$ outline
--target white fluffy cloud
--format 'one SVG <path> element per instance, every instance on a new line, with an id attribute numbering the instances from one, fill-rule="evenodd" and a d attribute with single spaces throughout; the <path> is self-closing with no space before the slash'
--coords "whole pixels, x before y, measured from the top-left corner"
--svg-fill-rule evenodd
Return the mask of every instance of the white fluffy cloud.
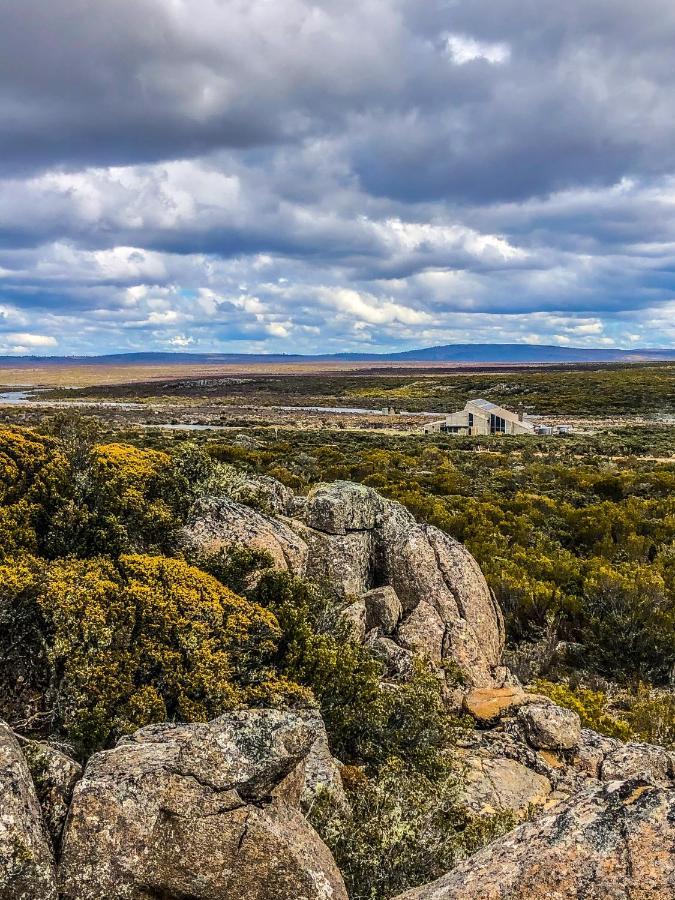
<path id="1" fill-rule="evenodd" d="M 592 345 L 675 344 L 675 73 L 671 64 L 675 8 L 669 0 L 648 0 L 639 7 L 627 0 L 571 0 L 563 5 L 481 0 L 334 0 L 249 0 L 124 0 L 94 3 L 75 18 L 68 0 L 0 5 L 0 347 L 3 352 L 94 352 L 119 349 L 286 350 L 390 349 L 457 340 L 521 340 Z"/>

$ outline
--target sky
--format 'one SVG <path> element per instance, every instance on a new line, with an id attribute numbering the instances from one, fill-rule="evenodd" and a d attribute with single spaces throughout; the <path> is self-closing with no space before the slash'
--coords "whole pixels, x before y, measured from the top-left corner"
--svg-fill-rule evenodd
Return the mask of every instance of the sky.
<path id="1" fill-rule="evenodd" d="M 0 0 L 0 354 L 87 354 L 136 350 L 271 352 L 386 351 L 460 342 L 529 342 L 572 346 L 675 347 L 675 2 L 665 0 L 328 0 Z"/>

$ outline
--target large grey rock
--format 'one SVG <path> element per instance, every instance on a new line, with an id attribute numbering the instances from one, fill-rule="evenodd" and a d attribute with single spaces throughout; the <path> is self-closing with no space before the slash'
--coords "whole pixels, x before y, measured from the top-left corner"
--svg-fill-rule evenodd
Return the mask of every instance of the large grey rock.
<path id="1" fill-rule="evenodd" d="M 344 535 L 353 531 L 370 531 L 378 526 L 383 506 L 386 501 L 373 489 L 360 484 L 344 481 L 339 481 L 331 484 L 320 484 L 313 489 L 308 496 L 304 509 L 304 520 L 309 527 L 332 535 Z"/>
<path id="2" fill-rule="evenodd" d="M 400 504 L 388 503 L 383 514 L 383 523 L 378 546 L 382 583 L 391 584 L 402 604 L 404 616 L 397 633 L 406 635 L 405 645 L 411 648 L 423 631 L 420 620 L 424 622 L 432 641 L 425 653 L 431 659 L 437 657 L 439 631 L 426 609 L 419 610 L 409 625 L 410 618 L 423 602 L 433 608 L 444 628 L 440 653 L 443 659 L 453 659 L 463 671 L 469 683 L 474 686 L 493 686 L 502 655 L 504 643 L 504 628 L 501 613 L 475 561 L 458 542 L 431 526 L 419 525 Z"/>
<path id="3" fill-rule="evenodd" d="M 305 573 L 308 578 L 321 584 L 339 600 L 361 597 L 368 589 L 371 574 L 373 553 L 373 533 L 366 531 L 353 531 L 343 535 L 330 534 L 308 528 L 298 521 L 293 526 L 298 535 L 308 549 Z"/>
<path id="4" fill-rule="evenodd" d="M 263 513 L 268 515 L 285 516 L 291 514 L 293 510 L 295 496 L 292 490 L 276 479 L 271 476 L 247 474 L 246 478 L 239 482 L 230 496 L 236 502 L 251 506 Z"/>
<path id="5" fill-rule="evenodd" d="M 571 710 L 557 706 L 548 702 L 528 704 L 520 708 L 518 715 L 528 742 L 535 748 L 545 750 L 570 750 L 578 747 L 581 737 L 581 722 L 578 714 Z"/>
<path id="6" fill-rule="evenodd" d="M 62 900 L 155 900 L 159 898 L 189 898 L 193 900 L 347 900 L 343 882 L 330 853 L 298 809 L 304 788 L 303 764 L 318 736 L 310 717 L 276 710 L 244 710 L 226 715 L 208 724 L 149 726 L 120 741 L 114 749 L 93 755 L 75 791 L 66 827 L 59 875 Z"/>
<path id="7" fill-rule="evenodd" d="M 40 807 L 29 770 L 16 738 L 5 722 L 0 722 L 0 900 L 56 900 L 56 885 L 51 846 L 44 826 Z"/>
<path id="8" fill-rule="evenodd" d="M 366 607 L 363 600 L 359 600 L 350 604 L 341 611 L 340 618 L 346 627 L 349 638 L 356 643 L 364 643 L 366 636 Z"/>
<path id="9" fill-rule="evenodd" d="M 21 748 L 32 777 L 45 822 L 52 840 L 53 846 L 58 850 L 65 821 L 75 785 L 82 776 L 82 767 L 68 755 L 46 742 L 20 739 Z"/>
<path id="10" fill-rule="evenodd" d="M 399 900 L 553 900 L 671 900 L 675 894 L 675 791 L 662 789 L 640 778 L 600 786 L 578 795 L 551 815 L 546 815 L 524 824 L 469 858 L 439 880 L 401 895 Z"/>
<path id="11" fill-rule="evenodd" d="M 277 567 L 324 584 L 339 601 L 353 601 L 365 596 L 367 611 L 366 632 L 375 627 L 405 649 L 425 656 L 439 666 L 454 661 L 463 673 L 468 684 L 475 687 L 499 687 L 509 675 L 501 664 L 504 644 L 504 627 L 500 610 L 475 560 L 461 544 L 435 527 L 419 524 L 401 504 L 385 499 L 373 489 L 346 481 L 314 487 L 296 518 L 273 518 L 226 499 L 202 500 L 196 504 L 183 535 L 186 547 L 194 549 L 215 549 L 222 546 L 245 545 L 269 551 Z"/>
<path id="12" fill-rule="evenodd" d="M 347 802 L 341 777 L 339 764 L 330 752 L 325 726 L 319 712 L 313 710 L 296 712 L 296 715 L 312 728 L 315 738 L 305 758 L 303 766 L 303 780 L 300 800 L 302 809 L 306 811 L 311 807 L 317 796 L 326 791 L 330 793 L 337 804 L 341 806 L 346 806 Z"/>
<path id="13" fill-rule="evenodd" d="M 509 811 L 517 815 L 523 815 L 529 812 L 532 807 L 542 806 L 550 797 L 552 790 L 551 782 L 544 776 L 534 771 L 516 760 L 502 757 L 492 757 L 478 753 L 468 753 L 460 759 L 464 765 L 465 786 L 462 800 L 472 809 L 481 814 Z"/>
<path id="14" fill-rule="evenodd" d="M 249 507 L 226 498 L 208 498 L 197 502 L 192 509 L 189 522 L 182 532 L 182 543 L 190 551 L 207 552 L 242 546 L 265 551 L 270 554 L 273 564 L 276 568 L 301 577 L 305 575 L 308 551 L 305 543 L 284 520 L 267 516 Z"/>
<path id="15" fill-rule="evenodd" d="M 422 599 L 401 624 L 397 632 L 397 641 L 405 648 L 433 663 L 440 664 L 444 658 L 445 641 L 447 630 L 447 624 L 442 618 L 433 605 Z"/>
<path id="16" fill-rule="evenodd" d="M 403 612 L 401 603 L 394 589 L 388 585 L 367 591 L 363 598 L 366 610 L 366 630 L 368 631 L 379 627 L 386 636 L 392 634 L 401 620 Z"/>
<path id="17" fill-rule="evenodd" d="M 644 743 L 631 742 L 617 746 L 606 754 L 600 767 L 600 776 L 603 781 L 610 781 L 629 778 L 643 774 L 650 776 L 657 782 L 666 785 L 672 784 L 673 766 L 673 754 L 660 747 Z"/>
<path id="18" fill-rule="evenodd" d="M 414 654 L 391 639 L 381 634 L 380 629 L 374 629 L 366 635 L 365 645 L 370 649 L 374 656 L 382 662 L 385 668 L 385 677 L 397 681 L 408 681 L 414 672 Z"/>

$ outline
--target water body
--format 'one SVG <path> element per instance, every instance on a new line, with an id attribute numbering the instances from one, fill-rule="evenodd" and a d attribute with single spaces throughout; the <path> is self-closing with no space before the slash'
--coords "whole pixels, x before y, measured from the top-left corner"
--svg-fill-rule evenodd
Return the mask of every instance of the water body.
<path id="1" fill-rule="evenodd" d="M 35 407 L 63 408 L 74 407 L 102 407 L 120 409 L 140 409 L 144 408 L 141 403 L 92 400 L 39 400 L 34 398 L 39 392 L 35 389 L 30 391 L 24 390 L 14 390 L 6 392 L 0 392 L 0 405 L 23 405 Z"/>
<path id="2" fill-rule="evenodd" d="M 19 405 L 29 402 L 29 397 L 30 395 L 28 391 L 18 390 L 14 390 L 8 392 L 0 393 L 0 404 Z"/>
<path id="3" fill-rule="evenodd" d="M 145 408 L 143 404 L 126 401 L 71 400 L 46 401 L 34 399 L 38 391 L 34 390 L 14 390 L 0 393 L 0 405 L 22 405 L 41 406 L 65 408 L 70 407 L 91 407 L 125 409 L 140 409 Z M 384 416 L 389 415 L 381 409 L 375 409 L 352 407 L 305 406 L 286 406 L 276 405 L 268 408 L 291 412 L 310 412 L 332 414 Z M 211 425 L 183 424 L 160 424 L 149 426 L 178 430 L 203 430 L 216 429 L 223 426 Z M 405 412 L 401 415 L 429 417 L 436 414 L 423 412 Z M 248 406 L 244 408 L 257 409 L 262 407 Z"/>
<path id="4" fill-rule="evenodd" d="M 205 424 L 179 423 L 139 423 L 136 427 L 151 429 L 174 430 L 179 431 L 183 430 L 190 431 L 229 430 L 232 430 L 232 426 L 228 426 L 213 424 L 209 425 Z"/>
<path id="5" fill-rule="evenodd" d="M 374 409 L 350 407 L 299 406 L 273 406 L 270 408 L 286 411 L 305 411 L 334 414 L 373 415 L 386 416 L 389 414 L 381 409 Z M 433 413 L 421 412 L 412 412 L 402 411 L 399 415 L 412 416 L 425 416 L 434 415 Z"/>

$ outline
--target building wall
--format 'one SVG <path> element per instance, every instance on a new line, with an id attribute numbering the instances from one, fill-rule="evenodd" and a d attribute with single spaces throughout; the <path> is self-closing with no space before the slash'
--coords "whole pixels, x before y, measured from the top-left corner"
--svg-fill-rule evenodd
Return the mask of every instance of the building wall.
<path id="1" fill-rule="evenodd" d="M 511 434 L 533 434 L 534 430 L 531 424 L 522 421 L 517 413 L 496 406 L 490 410 L 469 401 L 463 410 L 448 415 L 445 420 L 429 423 L 424 426 L 425 433 L 442 432 L 448 431 L 459 434 L 482 435 L 489 435 L 493 433 L 492 426 L 492 416 L 498 417 L 495 423 L 498 427 L 498 433 Z"/>

